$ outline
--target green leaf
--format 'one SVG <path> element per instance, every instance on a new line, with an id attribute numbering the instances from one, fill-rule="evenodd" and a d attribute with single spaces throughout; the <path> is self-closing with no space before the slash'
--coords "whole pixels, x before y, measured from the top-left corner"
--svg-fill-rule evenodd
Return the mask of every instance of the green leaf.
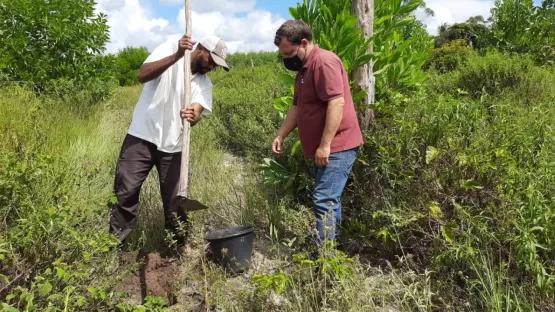
<path id="1" fill-rule="evenodd" d="M 451 244 L 453 244 L 455 238 L 454 235 L 454 231 L 458 230 L 458 226 L 453 222 L 447 222 L 442 228 L 441 233 L 442 231 L 442 235 L 446 241 L 447 241 Z"/>
<path id="2" fill-rule="evenodd" d="M 82 307 L 84 306 L 86 302 L 86 298 L 82 296 L 78 296 L 77 299 L 77 305 L 78 307 Z"/>
<path id="3" fill-rule="evenodd" d="M 354 94 L 353 99 L 354 103 L 358 103 L 362 101 L 367 95 L 367 91 L 365 90 L 361 90 Z"/>
<path id="4" fill-rule="evenodd" d="M 367 54 L 361 57 L 356 61 L 354 66 L 358 67 L 357 68 L 364 65 L 368 63 L 373 59 L 374 55 L 372 54 Z"/>
<path id="5" fill-rule="evenodd" d="M 428 208 L 434 218 L 439 219 L 443 217 L 443 215 L 440 207 L 438 202 L 437 201 L 433 201 L 428 204 Z"/>
<path id="6" fill-rule="evenodd" d="M 49 301 L 55 301 L 60 300 L 64 298 L 64 295 L 59 293 L 55 293 L 51 295 L 46 299 Z"/>
<path id="7" fill-rule="evenodd" d="M 483 186 L 482 186 L 477 182 L 471 179 L 469 179 L 461 182 L 462 186 L 465 190 L 474 189 L 483 189 Z"/>
<path id="8" fill-rule="evenodd" d="M 408 14 L 412 12 L 418 8 L 421 5 L 422 1 L 423 0 L 413 0 L 406 4 L 401 7 L 399 11 L 399 14 L 403 15 Z"/>
<path id="9" fill-rule="evenodd" d="M 55 268 L 56 272 L 56 273 L 58 277 L 59 278 L 61 279 L 65 274 L 65 270 L 59 267 L 57 267 Z"/>
<path id="10" fill-rule="evenodd" d="M 289 85 L 293 85 L 294 87 L 295 82 L 295 78 L 290 75 L 283 73 L 282 73 L 278 75 L 278 77 L 280 81 L 285 83 Z"/>
<path id="11" fill-rule="evenodd" d="M 383 16 L 375 20 L 374 23 L 375 26 L 379 25 L 392 18 L 392 15 L 387 15 Z"/>
<path id="12" fill-rule="evenodd" d="M 301 141 L 299 140 L 293 145 L 291 155 L 293 156 L 297 154 L 300 149 L 301 151 Z"/>
<path id="13" fill-rule="evenodd" d="M 439 154 L 436 148 L 432 146 L 428 146 L 426 153 L 426 164 L 430 164 L 430 162 L 434 160 L 438 155 Z"/>
<path id="14" fill-rule="evenodd" d="M 7 276 L 0 274 L 0 281 L 2 281 L 6 284 L 10 283 L 9 282 L 9 280 Z"/>
<path id="15" fill-rule="evenodd" d="M 44 296 L 48 295 L 51 291 L 52 290 L 52 286 L 49 282 L 45 282 L 38 285 L 39 296 Z"/>
<path id="16" fill-rule="evenodd" d="M 5 303 L 2 303 L 2 311 L 7 312 L 19 312 L 19 310 L 18 309 L 11 306 Z"/>
<path id="17" fill-rule="evenodd" d="M 117 196 L 115 195 L 111 195 L 109 200 L 110 204 L 115 205 L 117 202 Z"/>

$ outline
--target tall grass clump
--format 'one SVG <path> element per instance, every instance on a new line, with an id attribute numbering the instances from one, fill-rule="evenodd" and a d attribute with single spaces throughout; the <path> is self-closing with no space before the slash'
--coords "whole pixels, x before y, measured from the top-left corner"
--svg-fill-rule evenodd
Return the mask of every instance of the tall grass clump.
<path id="1" fill-rule="evenodd" d="M 71 310 L 103 310 L 111 306 L 116 297 L 113 291 L 119 276 L 113 274 L 114 253 L 109 250 L 117 244 L 117 240 L 109 234 L 107 222 L 109 214 L 106 204 L 110 198 L 114 164 L 118 150 L 115 142 L 126 128 L 119 128 L 118 120 L 122 113 L 129 115 L 126 105 L 136 92 L 127 93 L 122 89 L 112 101 L 100 104 L 93 109 L 85 109 L 77 103 L 68 104 L 58 99 L 44 96 L 37 97 L 34 92 L 16 87 L 1 90 L 0 111 L 1 144 L 0 161 L 0 223 L 0 295 L 3 299 L 5 309 L 9 306 L 26 311 L 44 311 L 47 307 Z"/>

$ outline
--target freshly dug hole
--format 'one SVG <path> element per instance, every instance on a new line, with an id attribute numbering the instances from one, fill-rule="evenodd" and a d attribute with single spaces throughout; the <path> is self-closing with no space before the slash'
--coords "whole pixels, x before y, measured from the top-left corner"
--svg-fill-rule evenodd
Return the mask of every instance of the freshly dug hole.
<path id="1" fill-rule="evenodd" d="M 167 259 L 163 258 L 157 253 L 147 253 L 142 251 L 137 253 L 129 252 L 123 253 L 121 257 L 121 265 L 123 269 L 139 264 L 138 269 L 132 271 L 132 273 L 127 275 L 116 289 L 116 291 L 127 294 L 128 298 L 125 300 L 130 303 L 138 305 L 143 304 L 144 300 L 147 296 L 157 296 L 165 299 L 168 305 L 172 305 L 176 303 L 175 292 L 175 286 L 178 276 L 179 271 L 178 266 L 179 262 L 174 259 Z"/>

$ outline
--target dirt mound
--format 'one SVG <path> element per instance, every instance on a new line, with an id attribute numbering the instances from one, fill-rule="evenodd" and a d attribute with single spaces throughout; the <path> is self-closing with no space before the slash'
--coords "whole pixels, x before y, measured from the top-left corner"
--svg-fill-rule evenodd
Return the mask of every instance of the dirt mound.
<path id="1" fill-rule="evenodd" d="M 157 253 L 132 252 L 122 253 L 120 267 L 123 269 L 132 269 L 131 274 L 126 274 L 125 278 L 116 289 L 116 291 L 124 293 L 128 295 L 126 301 L 134 305 L 142 304 L 147 296 L 156 296 L 165 298 L 168 305 L 174 304 L 176 300 L 174 296 L 175 290 L 175 283 L 178 272 L 178 261 L 175 259 L 167 259 L 163 258 Z"/>

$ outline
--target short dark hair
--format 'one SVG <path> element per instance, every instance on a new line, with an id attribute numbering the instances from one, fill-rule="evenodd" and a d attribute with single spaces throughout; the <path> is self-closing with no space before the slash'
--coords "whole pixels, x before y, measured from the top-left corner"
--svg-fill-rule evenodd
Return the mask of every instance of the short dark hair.
<path id="1" fill-rule="evenodd" d="M 289 20 L 282 24 L 278 30 L 276 31 L 276 35 L 274 41 L 274 45 L 279 46 L 283 37 L 285 38 L 295 45 L 300 45 L 302 39 L 307 39 L 308 41 L 312 41 L 312 32 L 309 26 L 304 22 L 300 20 Z"/>

